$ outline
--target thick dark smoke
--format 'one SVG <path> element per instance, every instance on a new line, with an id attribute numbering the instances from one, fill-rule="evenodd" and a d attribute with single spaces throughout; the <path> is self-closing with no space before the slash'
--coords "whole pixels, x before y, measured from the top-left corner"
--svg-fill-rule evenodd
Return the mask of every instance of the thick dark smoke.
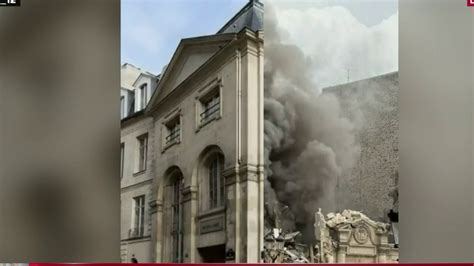
<path id="1" fill-rule="evenodd" d="M 277 203 L 272 209 L 285 208 L 289 219 L 280 222 L 284 229 L 291 230 L 296 229 L 302 231 L 306 241 L 312 241 L 314 214 L 318 207 L 333 211 L 336 207 L 335 190 L 338 179 L 342 172 L 352 167 L 359 156 L 360 149 L 355 140 L 355 124 L 342 115 L 340 105 L 336 97 L 331 94 L 321 94 L 312 80 L 312 62 L 298 47 L 281 43 L 280 36 L 285 33 L 276 27 L 273 9 L 267 5 L 265 12 L 265 51 L 265 104 L 264 108 L 265 126 L 265 149 L 267 181 L 266 186 L 266 202 L 271 205 Z"/>

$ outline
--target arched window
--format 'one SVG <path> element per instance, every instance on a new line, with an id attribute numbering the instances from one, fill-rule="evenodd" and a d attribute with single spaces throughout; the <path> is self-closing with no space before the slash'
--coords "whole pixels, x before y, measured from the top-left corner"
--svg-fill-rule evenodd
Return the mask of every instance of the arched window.
<path id="1" fill-rule="evenodd" d="M 165 241 L 167 248 L 167 257 L 166 261 L 174 262 L 178 263 L 183 261 L 183 232 L 184 223 L 183 206 L 183 195 L 184 179 L 182 173 L 178 168 L 174 168 L 166 175 L 168 180 L 165 189 L 165 204 L 166 212 L 163 221 L 164 221 L 163 225 L 167 233 L 165 236 L 166 240 Z"/>
<path id="2" fill-rule="evenodd" d="M 209 209 L 211 209 L 225 205 L 224 188 L 225 182 L 222 174 L 223 166 L 223 160 L 222 155 L 216 154 L 210 161 L 208 167 L 208 173 Z"/>
<path id="3" fill-rule="evenodd" d="M 183 179 L 181 175 L 174 177 L 172 188 L 172 200 L 171 204 L 172 214 L 172 232 L 171 230 L 173 245 L 172 243 L 173 255 L 173 262 L 182 262 L 183 256 L 183 218 L 182 197 Z"/>

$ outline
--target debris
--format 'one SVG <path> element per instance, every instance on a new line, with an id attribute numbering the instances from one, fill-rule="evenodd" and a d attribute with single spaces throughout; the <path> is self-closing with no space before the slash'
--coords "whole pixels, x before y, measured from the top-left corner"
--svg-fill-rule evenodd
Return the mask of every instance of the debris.
<path id="1" fill-rule="evenodd" d="M 300 232 L 283 233 L 280 228 L 273 228 L 273 230 L 267 230 L 264 237 L 265 243 L 263 257 L 264 262 L 269 263 L 309 263 L 309 261 L 306 257 L 305 252 L 307 250 L 306 245 L 301 245 L 296 242 L 296 237 L 300 235 Z"/>
<path id="2" fill-rule="evenodd" d="M 398 262 L 398 233 L 394 221 L 390 224 L 374 221 L 361 212 L 352 210 L 345 210 L 341 213 L 329 213 L 325 216 L 319 208 L 315 216 L 315 235 L 316 243 L 308 246 L 300 243 L 300 238 L 301 234 L 299 231 L 286 233 L 280 228 L 274 228 L 266 231 L 264 239 L 265 243 L 264 251 L 262 254 L 264 263 L 345 263 Z"/>
<path id="3" fill-rule="evenodd" d="M 371 263 L 376 262 L 380 263 L 389 262 L 397 262 L 398 258 L 398 245 L 395 243 L 389 243 L 390 235 L 394 233 L 390 224 L 378 222 L 372 220 L 362 213 L 354 210 L 345 210 L 341 213 L 330 213 L 325 217 L 320 208 L 316 214 L 315 230 L 320 252 L 317 259 L 321 262 L 326 263 Z"/>

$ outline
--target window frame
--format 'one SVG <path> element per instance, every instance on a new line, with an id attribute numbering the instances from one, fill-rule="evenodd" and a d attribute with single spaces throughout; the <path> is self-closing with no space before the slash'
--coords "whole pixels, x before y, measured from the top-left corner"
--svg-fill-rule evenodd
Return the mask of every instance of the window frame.
<path id="1" fill-rule="evenodd" d="M 125 96 L 121 95 L 123 96 L 120 96 L 120 115 L 121 119 L 125 118 L 126 116 L 126 111 Z"/>
<path id="2" fill-rule="evenodd" d="M 120 178 L 122 179 L 124 174 L 124 170 L 125 154 L 125 143 L 123 142 L 121 143 L 120 152 Z"/>
<path id="3" fill-rule="evenodd" d="M 175 118 L 170 120 L 169 122 L 165 124 L 166 129 L 165 144 L 166 147 L 179 143 L 181 139 L 181 121 L 180 116 L 176 116 Z"/>
<path id="4" fill-rule="evenodd" d="M 133 205 L 132 212 L 132 221 L 130 232 L 130 238 L 137 238 L 142 237 L 144 236 L 145 218 L 145 199 L 146 199 L 145 195 L 140 195 L 132 198 Z"/>
<path id="5" fill-rule="evenodd" d="M 207 210 L 212 210 L 226 206 L 225 205 L 225 198 L 226 200 L 225 191 L 225 180 L 223 174 L 223 162 L 222 158 L 223 156 L 219 153 L 215 153 L 211 158 L 211 159 L 206 166 L 207 170 L 208 199 L 209 201 Z"/>
<path id="6" fill-rule="evenodd" d="M 169 148 L 182 142 L 183 132 L 183 118 L 180 107 L 177 107 L 164 116 L 161 127 L 161 149 L 163 154 Z M 173 141 L 169 141 L 170 137 L 174 139 Z M 174 133 L 172 133 L 172 129 L 177 131 Z M 178 125 L 176 130 L 175 128 L 176 125 Z M 172 134 L 176 134 L 173 137 Z"/>
<path id="7" fill-rule="evenodd" d="M 137 169 L 136 173 L 141 173 L 146 171 L 147 169 L 148 146 L 148 142 L 149 138 L 148 133 L 144 133 L 136 138 L 137 140 L 138 146 L 137 153 L 138 151 L 137 164 Z M 144 151 L 142 151 L 142 139 L 144 143 L 143 148 Z M 142 158 L 143 156 L 143 160 L 142 162 Z"/>
<path id="8" fill-rule="evenodd" d="M 148 92 L 148 85 L 146 82 L 139 87 L 140 101 L 140 109 L 145 109 L 147 104 Z"/>
<path id="9" fill-rule="evenodd" d="M 196 116 L 195 129 L 197 133 L 200 129 L 211 123 L 213 121 L 218 120 L 222 118 L 223 112 L 223 89 L 221 77 L 217 77 L 206 85 L 197 91 L 197 94 L 195 98 L 195 108 Z M 206 104 L 213 101 L 217 101 L 215 103 L 211 104 L 211 106 L 206 108 Z M 203 117 L 207 112 L 211 113 L 207 116 Z"/>
<path id="10" fill-rule="evenodd" d="M 171 215 L 171 228 L 172 250 L 172 261 L 175 263 L 182 263 L 183 261 L 184 242 L 183 241 L 183 224 L 184 218 L 183 207 L 183 199 L 184 179 L 181 173 L 179 173 L 174 176 L 171 185 L 170 183 L 172 195 L 170 199 Z"/>

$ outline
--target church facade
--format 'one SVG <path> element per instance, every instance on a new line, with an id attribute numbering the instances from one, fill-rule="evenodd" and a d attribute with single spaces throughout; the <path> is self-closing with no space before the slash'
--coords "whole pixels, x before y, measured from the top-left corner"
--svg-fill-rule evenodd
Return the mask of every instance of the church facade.
<path id="1" fill-rule="evenodd" d="M 250 1 L 214 35 L 182 39 L 169 63 L 159 77 L 129 65 L 122 67 L 122 78 L 128 77 L 127 82 L 122 80 L 123 101 L 121 139 L 122 143 L 121 194 L 122 215 L 121 220 L 121 254 L 123 262 L 129 262 L 133 259 L 143 262 L 259 262 L 263 245 L 263 200 L 264 195 L 263 140 L 263 5 L 257 1 Z M 130 88 L 125 88 L 124 82 L 130 84 Z"/>

